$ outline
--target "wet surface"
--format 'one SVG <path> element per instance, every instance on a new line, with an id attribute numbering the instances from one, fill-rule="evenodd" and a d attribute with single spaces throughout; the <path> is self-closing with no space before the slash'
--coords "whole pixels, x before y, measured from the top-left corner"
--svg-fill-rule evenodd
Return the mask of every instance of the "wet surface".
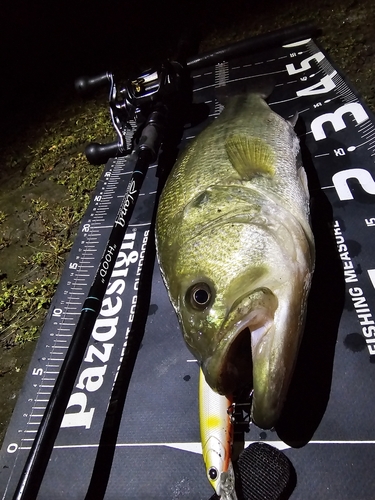
<path id="1" fill-rule="evenodd" d="M 357 333 L 350 333 L 345 337 L 344 342 L 345 347 L 352 351 L 354 353 L 362 351 L 366 349 L 366 343 L 364 338 L 361 334 Z"/>

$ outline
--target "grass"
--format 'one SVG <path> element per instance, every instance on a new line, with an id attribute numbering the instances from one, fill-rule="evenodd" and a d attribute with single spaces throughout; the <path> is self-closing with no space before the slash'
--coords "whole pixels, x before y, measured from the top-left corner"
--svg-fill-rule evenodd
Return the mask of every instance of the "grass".
<path id="1" fill-rule="evenodd" d="M 37 339 L 54 294 L 65 262 L 74 240 L 78 227 L 103 168 L 89 165 L 83 153 L 84 146 L 87 142 L 97 140 L 106 141 L 113 133 L 105 100 L 99 105 L 96 100 L 73 105 L 60 112 L 57 118 L 46 121 L 42 130 L 36 135 L 34 129 L 25 134 L 25 139 L 20 148 L 9 148 L 3 155 L 3 164 L 13 172 L 19 170 L 22 180 L 12 194 L 18 198 L 24 193 L 26 210 L 23 211 L 20 227 L 21 237 L 14 237 L 14 220 L 17 211 L 12 206 L 8 207 L 11 215 L 0 209 L 0 253 L 6 249 L 19 254 L 15 265 L 11 266 L 10 259 L 4 258 L 4 268 L 0 272 L 0 346 L 7 348 Z M 35 196 L 29 193 L 39 193 Z"/>

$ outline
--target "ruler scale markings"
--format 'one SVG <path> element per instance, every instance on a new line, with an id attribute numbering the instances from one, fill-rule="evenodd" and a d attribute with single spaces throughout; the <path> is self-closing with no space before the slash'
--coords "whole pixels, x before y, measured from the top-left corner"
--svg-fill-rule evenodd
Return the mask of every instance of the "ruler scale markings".
<path id="1" fill-rule="evenodd" d="M 360 125 L 359 124 L 358 128 L 361 133 L 365 132 L 370 129 L 374 128 L 372 124 L 369 122 L 367 121 Z"/>
<path id="2" fill-rule="evenodd" d="M 375 130 L 371 129 L 373 130 L 370 130 L 367 132 L 363 134 L 362 135 L 362 136 L 367 138 L 368 136 L 372 136 L 370 137 L 374 136 L 375 132 Z"/>
<path id="3" fill-rule="evenodd" d="M 83 247 L 77 250 L 82 253 L 77 271 L 74 277 L 72 289 L 67 297 L 68 303 L 63 307 L 64 313 L 59 326 L 58 331 L 66 331 L 71 333 L 67 334 L 58 333 L 55 335 L 61 338 L 55 338 L 55 342 L 60 344 L 60 351 L 57 350 L 55 344 L 51 349 L 51 356 L 48 360 L 62 362 L 64 358 L 56 358 L 56 355 L 63 355 L 61 349 L 68 349 L 60 343 L 67 343 L 67 339 L 60 339 L 63 337 L 72 337 L 72 333 L 68 327 L 76 327 L 76 322 L 69 324 L 69 316 L 81 314 L 72 312 L 78 309 L 74 306 L 81 306 L 83 302 L 77 302 L 78 296 L 86 295 L 82 291 L 82 285 L 87 287 L 89 282 L 83 278 L 91 276 L 86 272 L 94 267 L 90 262 L 96 259 L 92 257 L 93 252 L 97 252 L 98 238 L 102 234 L 98 230 L 107 216 L 112 202 L 112 198 L 115 191 L 113 188 L 117 185 L 115 178 L 106 187 L 101 189 L 101 204 L 96 203 L 93 212 L 98 209 L 100 211 L 91 214 L 92 220 L 90 223 L 90 231 L 88 235 L 85 234 L 86 244 L 82 241 Z M 36 399 L 40 400 L 42 393 L 40 389 L 53 388 L 53 386 L 45 383 L 40 383 Z M 47 382 L 51 380 L 56 380 L 45 376 L 53 374 L 51 370 L 46 370 L 43 378 L 42 382 Z M 36 419 L 39 414 L 31 414 L 30 418 Z M 33 410 L 41 409 L 45 411 L 45 407 L 34 407 Z M 57 365 L 52 365 L 56 368 L 61 368 L 61 362 Z M 28 424 L 36 425 L 29 420 Z M 48 363 L 48 367 L 51 368 L 52 363 Z M 60 371 L 53 371 L 57 375 Z M 43 393 L 44 394 L 50 396 L 51 393 Z M 43 401 L 48 402 L 48 400 Z"/>

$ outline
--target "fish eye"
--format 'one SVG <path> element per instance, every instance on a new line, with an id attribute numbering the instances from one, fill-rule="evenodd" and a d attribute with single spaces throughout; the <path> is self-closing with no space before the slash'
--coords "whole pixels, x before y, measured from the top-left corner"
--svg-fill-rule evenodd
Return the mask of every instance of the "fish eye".
<path id="1" fill-rule="evenodd" d="M 210 287 L 205 283 L 197 283 L 188 290 L 187 297 L 189 301 L 193 308 L 200 310 L 205 309 L 211 300 L 212 294 Z"/>
<path id="2" fill-rule="evenodd" d="M 215 467 L 211 467 L 208 471 L 208 475 L 211 480 L 216 480 L 218 476 L 218 472 L 216 468 Z"/>

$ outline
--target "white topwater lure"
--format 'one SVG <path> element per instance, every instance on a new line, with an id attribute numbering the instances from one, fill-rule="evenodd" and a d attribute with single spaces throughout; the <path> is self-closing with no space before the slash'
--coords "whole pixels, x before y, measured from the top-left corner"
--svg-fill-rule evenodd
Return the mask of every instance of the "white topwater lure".
<path id="1" fill-rule="evenodd" d="M 235 480 L 233 467 L 231 459 L 233 439 L 233 425 L 230 413 L 230 409 L 232 405 L 232 401 L 224 396 L 220 395 L 213 391 L 207 383 L 201 369 L 200 368 L 199 387 L 199 407 L 200 429 L 203 457 L 206 468 L 207 478 L 219 497 L 223 500 L 237 500 L 237 496 L 235 490 Z"/>

